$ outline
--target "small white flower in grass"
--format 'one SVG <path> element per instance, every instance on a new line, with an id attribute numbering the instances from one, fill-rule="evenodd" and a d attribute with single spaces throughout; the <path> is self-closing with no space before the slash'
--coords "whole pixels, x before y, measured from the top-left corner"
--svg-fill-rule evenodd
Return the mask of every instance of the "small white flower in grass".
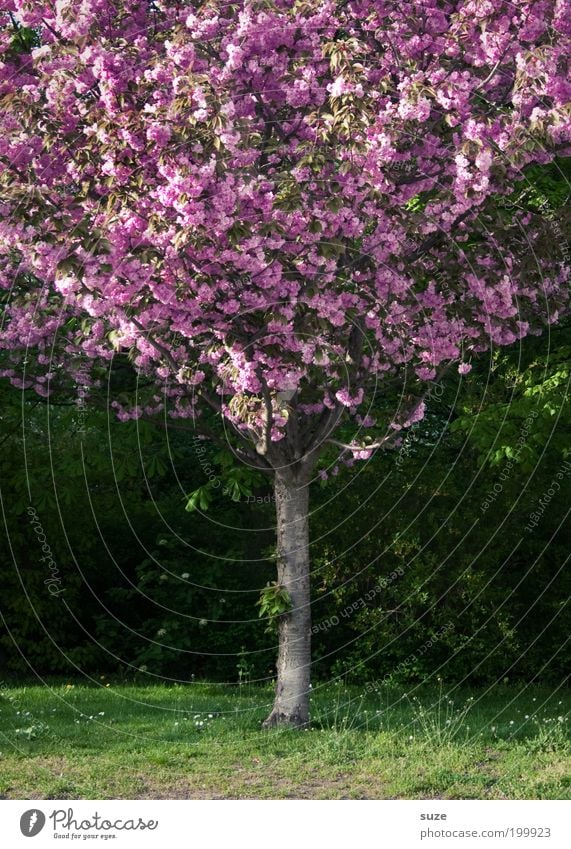
<path id="1" fill-rule="evenodd" d="M 562 716 L 558 716 L 558 720 L 559 722 L 563 722 L 564 721 L 564 717 Z"/>
<path id="2" fill-rule="evenodd" d="M 509 724 L 512 725 L 514 725 L 514 720 L 511 720 Z"/>
<path id="3" fill-rule="evenodd" d="M 495 732 L 496 730 L 496 726 L 492 726 L 491 729 L 492 732 Z"/>
<path id="4" fill-rule="evenodd" d="M 527 720 L 529 719 L 529 715 L 526 714 L 525 717 L 526 721 Z"/>
<path id="5" fill-rule="evenodd" d="M 174 725 L 175 727 L 179 725 L 179 722 L 175 722 Z"/>
<path id="6" fill-rule="evenodd" d="M 214 717 L 213 716 L 212 714 L 208 714 L 208 718 L 210 719 Z"/>
<path id="7" fill-rule="evenodd" d="M 185 572 L 186 573 L 182 573 L 181 576 L 182 579 L 186 580 L 190 577 L 189 573 Z"/>
<path id="8" fill-rule="evenodd" d="M 106 715 L 105 714 L 105 713 L 106 712 L 102 711 L 97 715 L 102 716 Z"/>

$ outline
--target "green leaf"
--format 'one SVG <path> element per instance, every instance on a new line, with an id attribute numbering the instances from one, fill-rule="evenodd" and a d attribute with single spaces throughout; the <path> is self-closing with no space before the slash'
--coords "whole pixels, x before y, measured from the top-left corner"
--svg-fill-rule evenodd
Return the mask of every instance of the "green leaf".
<path id="1" fill-rule="evenodd" d="M 208 484 L 198 488 L 189 495 L 185 510 L 189 512 L 200 510 L 204 512 L 208 510 L 213 498 L 212 489 L 209 484 Z"/>

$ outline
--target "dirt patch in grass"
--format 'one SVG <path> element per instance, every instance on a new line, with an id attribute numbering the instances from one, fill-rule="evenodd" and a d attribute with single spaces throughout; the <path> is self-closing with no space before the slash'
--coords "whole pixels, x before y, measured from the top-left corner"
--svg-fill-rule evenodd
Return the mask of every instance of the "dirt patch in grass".
<path id="1" fill-rule="evenodd" d="M 378 779 L 374 778 L 369 782 L 358 781 L 346 774 L 295 781 L 285 776 L 280 776 L 270 770 L 258 769 L 254 772 L 242 771 L 227 782 L 222 778 L 214 784 L 211 780 L 206 783 L 181 777 L 169 782 L 155 782 L 152 777 L 146 777 L 144 790 L 133 797 L 149 799 L 260 799 L 378 799 L 387 798 Z"/>

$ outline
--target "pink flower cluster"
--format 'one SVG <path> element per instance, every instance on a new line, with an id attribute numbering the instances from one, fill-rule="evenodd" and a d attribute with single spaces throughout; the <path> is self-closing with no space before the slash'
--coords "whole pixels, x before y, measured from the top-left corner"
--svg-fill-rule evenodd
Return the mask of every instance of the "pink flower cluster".
<path id="1" fill-rule="evenodd" d="M 508 7 L 488 0 L 430 0 L 392 4 L 361 0 L 316 3 L 228 4 L 128 3 L 123 0 L 1 0 L 0 5 L 0 287 L 10 292 L 0 339 L 12 362 L 4 374 L 18 382 L 18 352 L 27 345 L 48 353 L 61 373 L 81 356 L 94 366 L 127 349 L 135 366 L 167 390 L 171 415 L 196 418 L 203 403 L 221 410 L 240 432 L 260 441 L 260 432 L 285 446 L 288 429 L 315 436 L 329 416 L 369 426 L 365 405 L 385 381 L 406 373 L 427 384 L 451 361 L 466 375 L 475 356 L 493 345 L 506 345 L 549 324 L 568 310 L 565 257 L 556 254 L 531 268 L 526 241 L 539 232 L 540 222 L 516 210 L 507 224 L 496 203 L 518 183 L 527 164 L 548 162 L 570 150 L 569 83 L 565 71 L 571 32 L 563 0 L 524 0 Z M 23 50 L 13 29 L 33 26 L 41 45 Z M 424 416 L 424 405 L 413 401 L 396 426 L 406 428 Z M 37 375 L 25 379 L 41 393 L 48 391 L 39 359 Z M 355 458 L 371 452 L 356 444 Z"/>

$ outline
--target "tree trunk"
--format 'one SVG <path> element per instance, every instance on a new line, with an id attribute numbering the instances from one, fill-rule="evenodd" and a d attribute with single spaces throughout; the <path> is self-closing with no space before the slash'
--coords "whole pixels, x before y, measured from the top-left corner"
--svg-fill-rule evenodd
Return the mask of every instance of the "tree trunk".
<path id="1" fill-rule="evenodd" d="M 309 706 L 311 650 L 310 567 L 308 521 L 309 491 L 309 475 L 300 472 L 296 473 L 291 468 L 284 470 L 277 470 L 275 474 L 275 493 L 277 524 L 278 583 L 288 591 L 292 604 L 291 611 L 281 616 L 278 624 L 279 636 L 276 695 L 272 711 L 263 724 L 265 728 L 281 725 L 303 727 L 309 724 Z"/>

